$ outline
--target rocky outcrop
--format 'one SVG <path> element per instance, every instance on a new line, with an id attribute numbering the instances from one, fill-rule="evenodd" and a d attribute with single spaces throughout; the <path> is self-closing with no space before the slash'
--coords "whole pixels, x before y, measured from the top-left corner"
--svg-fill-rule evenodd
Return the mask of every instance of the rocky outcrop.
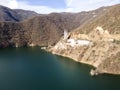
<path id="1" fill-rule="evenodd" d="M 66 40 L 61 39 L 54 47 L 49 50 L 54 54 L 55 54 L 71 58 L 76 61 L 79 62 L 88 64 L 93 66 L 97 69 L 93 70 L 90 71 L 91 75 L 98 75 L 98 73 L 103 73 L 116 74 L 120 74 L 120 36 L 120 16 L 120 12 L 119 10 L 120 6 L 119 4 L 112 7 L 104 14 L 88 23 L 82 25 L 82 27 L 79 27 L 68 34 L 68 36 Z M 77 42 L 79 41 L 80 43 Z"/>
<path id="2" fill-rule="evenodd" d="M 76 61 L 79 62 L 88 64 L 94 66 L 96 69 L 94 74 L 103 73 L 120 74 L 120 43 L 120 38 L 119 36 L 116 40 L 115 34 L 113 35 L 108 33 L 110 32 L 107 31 L 102 29 L 102 27 L 97 27 L 90 33 L 85 35 L 83 34 L 74 35 L 70 37 L 66 40 L 61 39 L 54 47 L 49 50 L 54 54 L 60 55 L 71 58 Z M 74 40 L 70 42 L 69 41 L 69 40 Z M 79 39 L 79 44 L 78 42 Z"/>

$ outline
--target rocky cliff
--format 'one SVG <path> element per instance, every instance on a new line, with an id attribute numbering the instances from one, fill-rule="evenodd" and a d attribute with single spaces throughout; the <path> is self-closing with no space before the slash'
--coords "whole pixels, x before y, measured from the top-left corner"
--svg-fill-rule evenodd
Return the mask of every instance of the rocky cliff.
<path id="1" fill-rule="evenodd" d="M 55 54 L 71 58 L 76 61 L 79 62 L 88 64 L 93 66 L 97 69 L 93 70 L 91 70 L 91 74 L 105 73 L 116 74 L 120 74 L 120 26 L 119 28 L 120 22 L 120 5 L 116 5 L 116 6 L 110 8 L 109 11 L 108 11 L 98 18 L 90 22 L 83 26 L 78 28 L 71 32 L 66 36 L 66 40 L 65 38 L 61 38 L 61 39 L 55 46 L 48 50 L 50 51 L 54 54 Z"/>
<path id="2" fill-rule="evenodd" d="M 91 33 L 87 35 L 83 34 L 74 35 L 73 37 L 70 37 L 70 35 L 68 35 L 69 38 L 65 39 L 67 40 L 62 39 L 53 47 L 49 50 L 54 54 L 55 54 L 71 58 L 76 61 L 79 62 L 88 64 L 94 66 L 96 68 L 96 72 L 99 73 L 107 73 L 116 74 L 120 74 L 120 41 L 120 34 L 109 34 L 108 31 L 103 30 L 101 27 L 97 27 Z"/>

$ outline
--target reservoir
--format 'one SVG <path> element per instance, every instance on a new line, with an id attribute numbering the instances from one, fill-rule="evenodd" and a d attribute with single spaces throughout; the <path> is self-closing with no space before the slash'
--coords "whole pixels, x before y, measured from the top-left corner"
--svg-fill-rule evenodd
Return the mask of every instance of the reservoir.
<path id="1" fill-rule="evenodd" d="M 53 55 L 52 54 L 40 49 L 40 47 L 23 47 L 21 48 L 8 48 L 0 49 L 0 90 L 120 90 L 120 76 L 111 75 L 103 74 L 105 75 L 100 75 L 93 77 L 89 74 L 91 68 L 94 68 L 88 65 L 82 64 L 81 64 L 70 59 L 59 56 Z"/>

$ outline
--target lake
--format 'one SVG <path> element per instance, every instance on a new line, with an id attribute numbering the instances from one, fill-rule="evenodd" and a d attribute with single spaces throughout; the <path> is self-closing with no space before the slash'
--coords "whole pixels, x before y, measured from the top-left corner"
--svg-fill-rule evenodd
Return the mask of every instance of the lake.
<path id="1" fill-rule="evenodd" d="M 52 54 L 40 49 L 40 47 L 23 47 L 21 48 L 8 48 L 0 49 L 0 90 L 89 90 L 93 89 L 98 90 L 120 90 L 120 76 L 110 75 L 100 75 L 93 77 L 91 77 L 89 73 L 91 68 L 93 68 L 91 66 L 83 64 L 81 64 L 70 59 L 54 55 L 52 55 Z"/>

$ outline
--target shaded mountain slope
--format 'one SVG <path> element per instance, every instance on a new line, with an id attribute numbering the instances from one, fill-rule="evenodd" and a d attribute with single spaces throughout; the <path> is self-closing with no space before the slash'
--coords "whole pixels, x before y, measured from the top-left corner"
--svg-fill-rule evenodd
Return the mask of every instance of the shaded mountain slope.
<path id="1" fill-rule="evenodd" d="M 12 9 L 2 6 L 0 6 L 0 21 L 15 21 L 16 22 L 26 20 L 24 19 L 29 19 L 35 16 L 36 16 L 40 15 L 32 11 L 23 10 L 17 9 Z"/>

